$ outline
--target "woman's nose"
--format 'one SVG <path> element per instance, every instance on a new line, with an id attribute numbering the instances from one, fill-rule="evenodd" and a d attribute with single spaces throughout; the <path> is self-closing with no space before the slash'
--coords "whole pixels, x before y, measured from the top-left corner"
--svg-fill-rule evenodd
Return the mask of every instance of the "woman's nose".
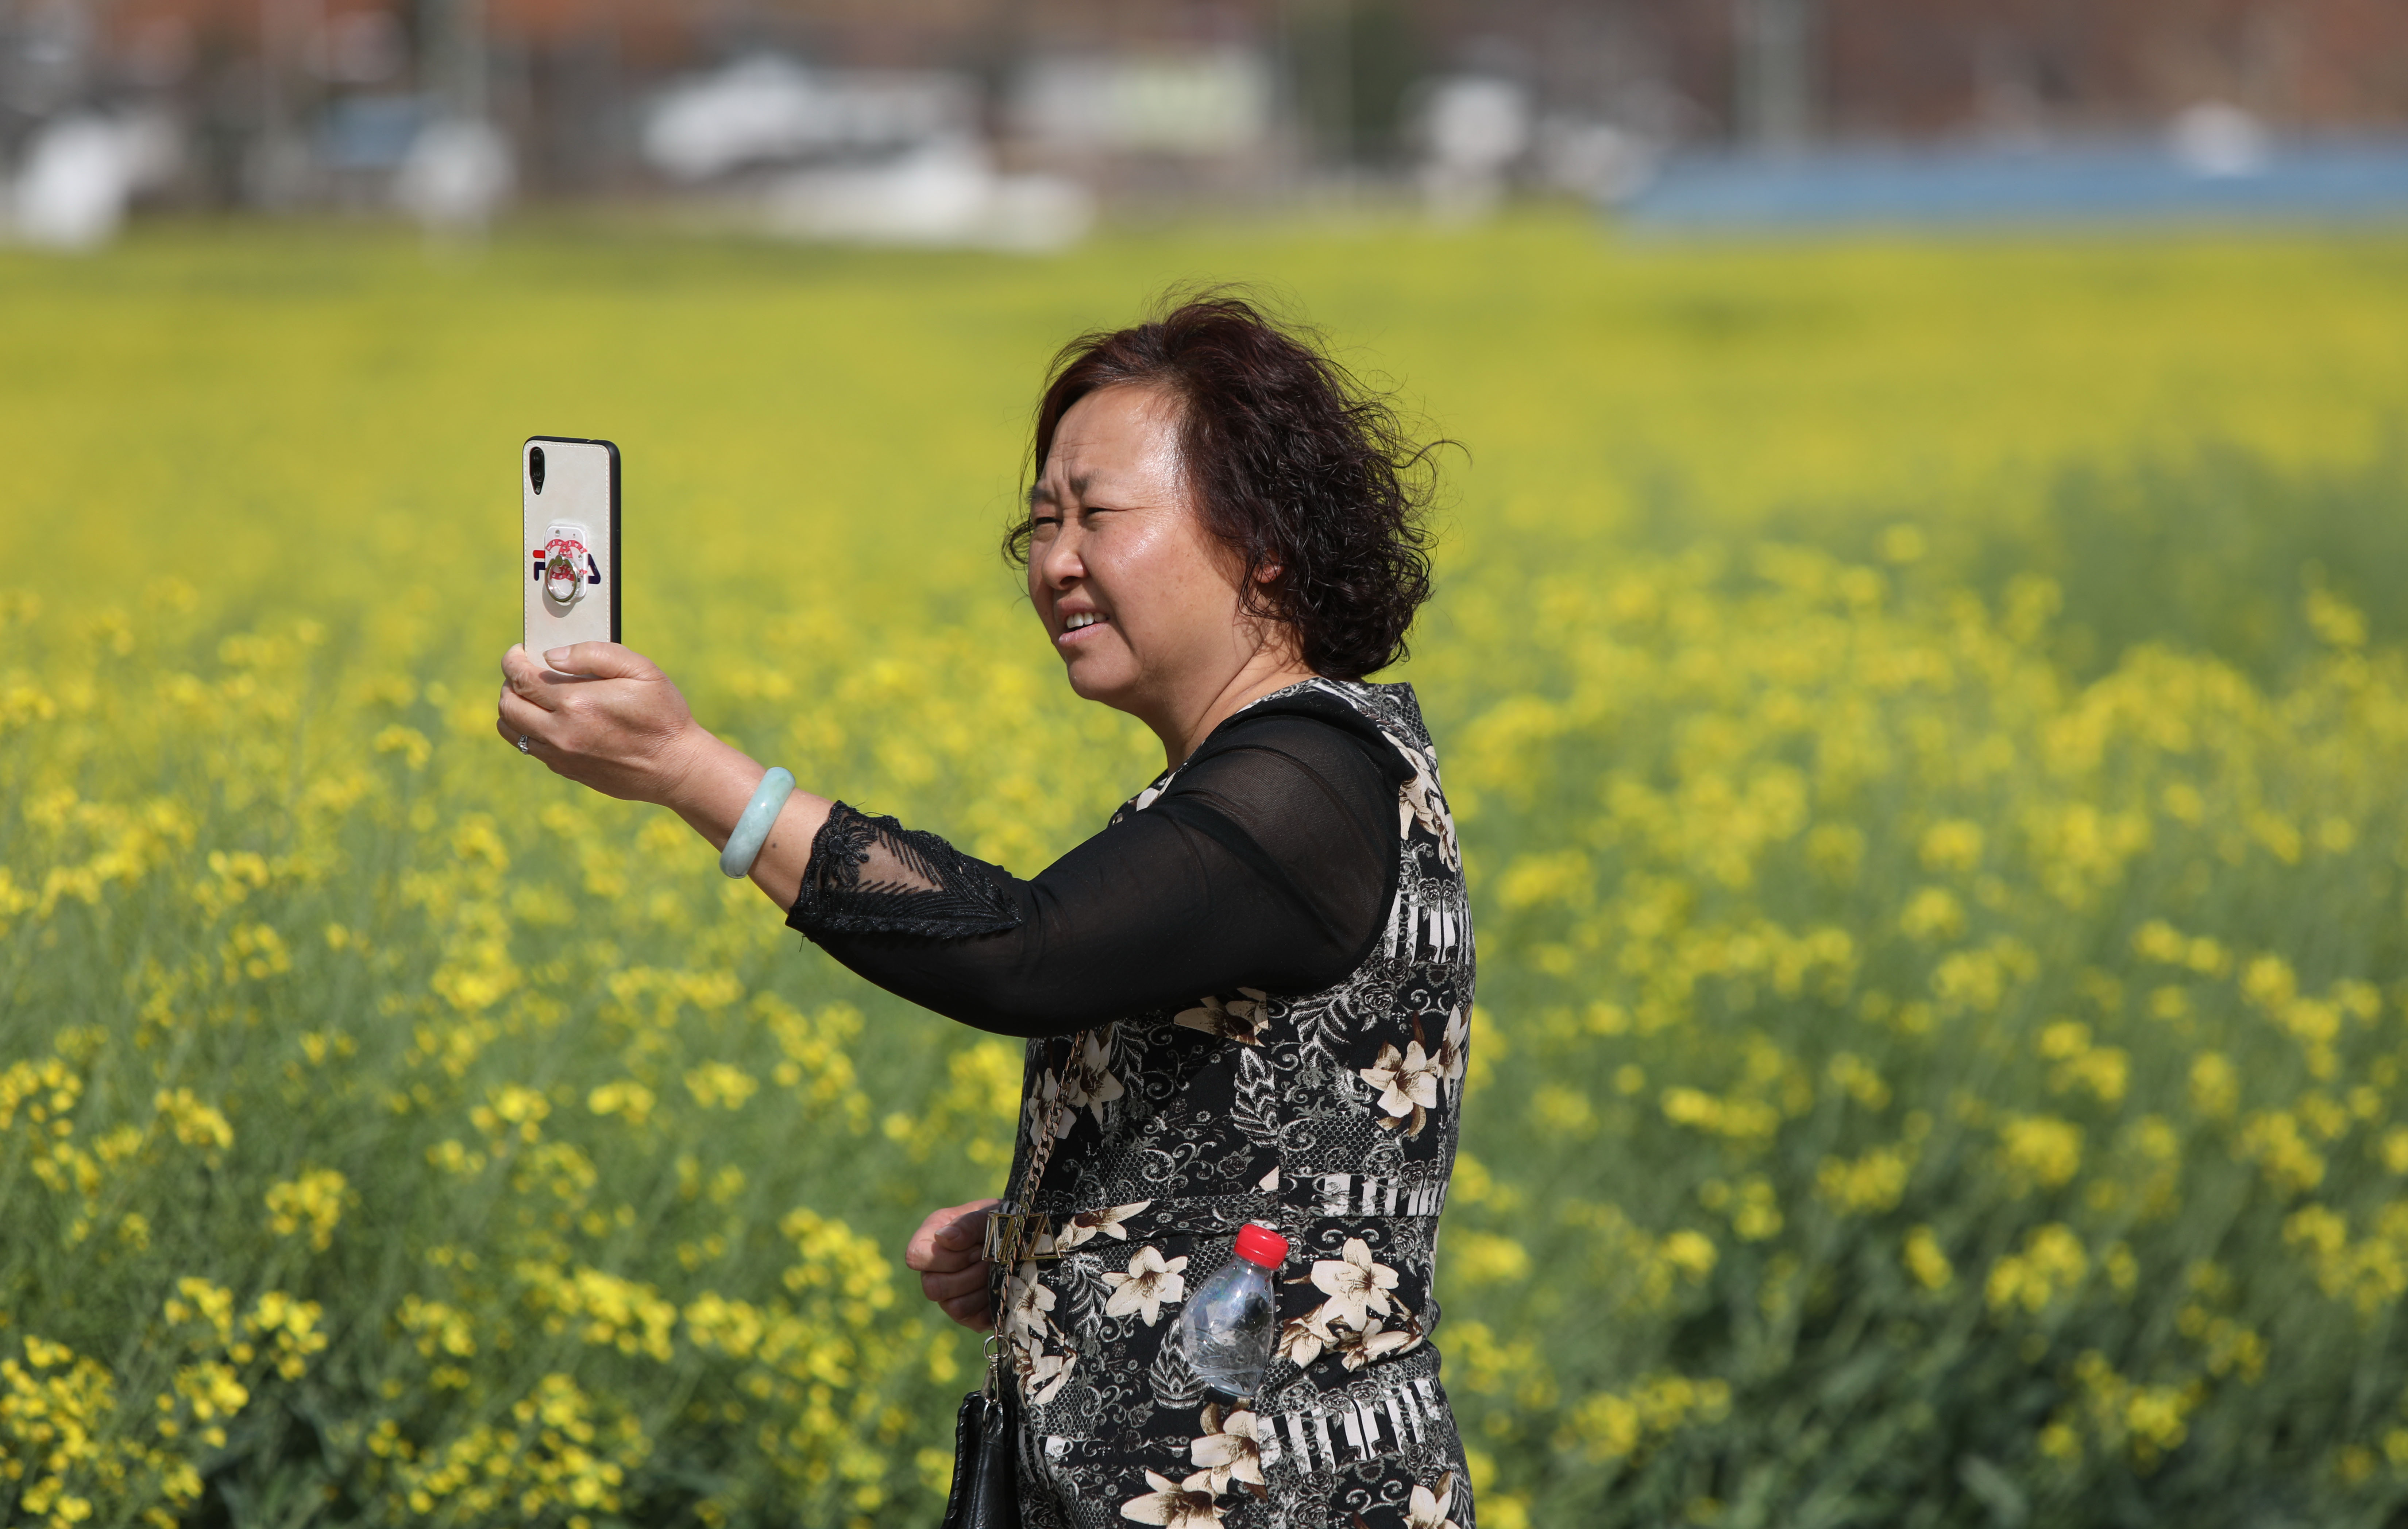
<path id="1" fill-rule="evenodd" d="M 1083 575 L 1083 564 L 1078 550 L 1076 534 L 1065 529 L 1042 545 L 1038 550 L 1037 566 L 1047 588 L 1062 589 L 1070 581 Z"/>

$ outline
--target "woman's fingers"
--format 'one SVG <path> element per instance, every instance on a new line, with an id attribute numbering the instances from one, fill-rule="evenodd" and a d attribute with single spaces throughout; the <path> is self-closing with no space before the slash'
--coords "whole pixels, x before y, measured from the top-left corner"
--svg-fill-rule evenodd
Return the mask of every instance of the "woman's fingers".
<path id="1" fill-rule="evenodd" d="M 905 1264 L 921 1273 L 922 1293 L 952 1320 L 977 1333 L 992 1330 L 988 1273 L 982 1254 L 983 1222 L 999 1201 L 985 1199 L 933 1211 L 907 1243 Z"/>
<path id="2" fill-rule="evenodd" d="M 953 1219 L 939 1232 L 936 1241 L 940 1249 L 955 1251 L 964 1251 L 982 1256 L 988 1216 L 1001 1203 L 992 1198 L 950 1208 Z"/>
<path id="3" fill-rule="evenodd" d="M 937 1237 L 949 1222 L 950 1217 L 947 1209 L 930 1213 L 907 1241 L 904 1259 L 907 1267 L 924 1273 L 937 1268 Z"/>
<path id="4" fill-rule="evenodd" d="M 988 1288 L 986 1269 L 982 1263 L 976 1266 L 950 1272 L 922 1273 L 921 1281 L 924 1294 L 932 1301 L 944 1306 L 975 1294 L 983 1303 Z"/>
<path id="5" fill-rule="evenodd" d="M 939 1209 L 929 1214 L 908 1241 L 904 1258 L 907 1266 L 922 1273 L 956 1271 L 982 1264 L 983 1223 L 986 1214 L 1001 1202 L 991 1198 Z"/>
<path id="6" fill-rule="evenodd" d="M 993 1331 L 993 1315 L 982 1292 L 979 1296 L 964 1298 L 960 1301 L 940 1303 L 940 1308 L 953 1320 L 973 1332 L 982 1333 Z"/>
<path id="7" fill-rule="evenodd" d="M 530 736 L 530 750 L 534 747 L 531 735 L 523 734 L 506 718 L 497 718 L 496 729 L 499 736 L 506 741 L 516 747 L 521 736 Z"/>
<path id="8" fill-rule="evenodd" d="M 556 708 L 560 699 L 570 693 L 568 687 L 595 679 L 662 680 L 666 676 L 643 654 L 617 643 L 585 642 L 547 650 L 539 661 L 522 645 L 513 645 L 503 656 L 502 666 L 508 687 L 526 699 L 550 708 Z"/>
<path id="9" fill-rule="evenodd" d="M 590 641 L 545 650 L 542 663 L 556 674 L 599 679 L 652 679 L 662 678 L 662 672 L 640 653 L 619 643 Z"/>
<path id="10" fill-rule="evenodd" d="M 646 657 L 615 643 L 581 643 L 550 650 L 544 660 L 571 669 L 549 666 L 515 645 L 503 657 L 505 685 L 497 705 L 501 736 L 513 744 L 523 735 L 542 745 L 544 761 L 554 772 L 616 797 L 660 801 L 690 770 L 698 730 L 679 689 Z"/>
<path id="11" fill-rule="evenodd" d="M 921 1273 L 923 1293 L 952 1320 L 975 1332 L 990 1331 L 993 1327 L 987 1271 L 982 1250 L 985 1219 L 1001 1202 L 989 1198 L 932 1211 L 906 1244 L 906 1265 Z"/>
<path id="12" fill-rule="evenodd" d="M 505 653 L 502 664 L 505 692 L 538 706 L 550 709 L 560 676 L 552 676 L 548 681 L 542 665 L 527 653 L 523 645 L 514 645 Z"/>
<path id="13" fill-rule="evenodd" d="M 501 693 L 497 707 L 497 730 L 501 736 L 514 745 L 521 736 L 532 736 L 541 741 L 542 735 L 557 722 L 556 716 L 506 687 Z"/>

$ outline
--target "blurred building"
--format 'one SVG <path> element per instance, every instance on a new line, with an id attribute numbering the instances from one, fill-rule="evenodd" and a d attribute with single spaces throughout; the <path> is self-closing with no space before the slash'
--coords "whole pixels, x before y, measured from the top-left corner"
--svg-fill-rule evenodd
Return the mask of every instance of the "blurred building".
<path id="1" fill-rule="evenodd" d="M 2158 131 L 2180 112 L 2213 104 L 2278 135 L 2408 129 L 2408 5 L 2390 0 L 0 0 L 0 164 L 22 179 L 67 124 L 85 161 L 106 154 L 93 124 L 122 132 L 123 193 L 207 206 L 380 205 L 413 185 L 427 198 L 565 197 L 756 186 L 767 176 L 853 174 L 810 195 L 859 198 L 862 174 L 914 157 L 924 189 L 973 173 L 992 195 L 1009 176 L 1065 177 L 1111 198 L 1276 195 L 1309 186 L 1419 179 L 1433 207 L 1475 212 L 1506 183 L 1533 179 L 1612 195 L 1673 148 L 1948 139 L 2021 143 Z"/>

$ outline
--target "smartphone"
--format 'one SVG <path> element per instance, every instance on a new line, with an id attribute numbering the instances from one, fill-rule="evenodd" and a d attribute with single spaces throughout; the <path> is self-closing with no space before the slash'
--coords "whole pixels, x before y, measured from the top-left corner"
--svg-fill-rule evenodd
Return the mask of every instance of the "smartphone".
<path id="1" fill-rule="evenodd" d="M 615 444 L 606 440 L 541 436 L 527 437 L 522 448 L 523 544 L 524 645 L 533 656 L 572 643 L 593 640 L 620 641 L 620 544 L 621 458 Z"/>

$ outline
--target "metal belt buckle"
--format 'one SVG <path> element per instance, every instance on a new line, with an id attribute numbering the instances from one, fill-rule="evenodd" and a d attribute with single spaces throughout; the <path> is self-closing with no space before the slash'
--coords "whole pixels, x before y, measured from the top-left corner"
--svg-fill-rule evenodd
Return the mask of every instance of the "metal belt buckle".
<path id="1" fill-rule="evenodd" d="M 1055 1262 L 1063 1256 L 1053 1241 L 1050 1215 L 1043 1213 L 1012 1213 L 990 1212 L 986 1222 L 984 1254 L 988 1261 L 1010 1267 L 1022 1262 Z"/>

